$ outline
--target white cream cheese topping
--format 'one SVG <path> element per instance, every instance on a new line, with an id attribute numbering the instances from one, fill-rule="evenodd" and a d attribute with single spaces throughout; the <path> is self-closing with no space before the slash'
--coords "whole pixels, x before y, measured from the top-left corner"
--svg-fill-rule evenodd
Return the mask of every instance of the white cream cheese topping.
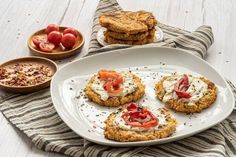
<path id="1" fill-rule="evenodd" d="M 153 109 L 149 108 L 149 109 L 155 117 L 157 117 L 159 121 L 157 126 L 156 126 L 152 128 L 148 128 L 134 127 L 131 126 L 126 124 L 123 118 L 121 117 L 123 113 L 127 112 L 127 110 L 119 111 L 118 112 L 116 115 L 116 116 L 113 122 L 114 125 L 124 130 L 141 131 L 148 131 L 159 130 L 162 128 L 159 126 L 165 126 L 167 123 L 166 119 L 164 114 L 161 114 L 159 110 L 155 109 Z"/>
<path id="2" fill-rule="evenodd" d="M 122 96 L 122 97 L 127 95 L 135 91 L 137 87 L 137 86 L 134 81 L 133 79 L 133 75 L 131 73 L 127 72 L 123 72 L 120 74 L 122 74 L 124 81 L 122 85 L 120 86 L 123 88 L 123 92 L 121 94 L 117 95 L 111 95 L 105 90 L 103 86 L 104 86 L 105 81 L 100 80 L 98 77 L 95 77 L 95 78 L 92 84 L 92 90 L 98 94 L 99 94 L 102 100 L 105 101 L 110 97 L 117 96 Z"/>
<path id="3" fill-rule="evenodd" d="M 186 92 L 190 94 L 192 96 L 188 99 L 185 99 L 189 102 L 188 105 L 190 105 L 194 102 L 198 101 L 201 97 L 203 97 L 206 92 L 207 92 L 208 86 L 208 85 L 199 78 L 198 78 L 191 76 L 188 75 L 189 81 L 190 86 Z M 163 87 L 166 92 L 163 98 L 163 102 L 165 102 L 171 99 L 178 99 L 178 95 L 177 97 L 175 90 L 174 92 L 174 85 L 177 81 L 181 79 L 182 75 L 176 75 L 178 76 L 173 76 L 169 77 L 165 80 L 163 82 Z"/>

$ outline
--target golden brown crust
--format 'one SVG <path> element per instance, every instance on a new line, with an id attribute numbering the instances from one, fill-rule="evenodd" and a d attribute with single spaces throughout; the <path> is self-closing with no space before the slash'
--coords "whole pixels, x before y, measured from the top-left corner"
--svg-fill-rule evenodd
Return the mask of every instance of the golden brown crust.
<path id="1" fill-rule="evenodd" d="M 105 40 L 104 38 L 105 42 L 107 42 L 109 44 L 119 44 L 134 45 L 141 45 L 151 43 L 154 41 L 154 37 L 149 36 L 146 38 L 142 40 L 121 40 L 113 38 L 109 36 L 105 36 Z"/>
<path id="2" fill-rule="evenodd" d="M 184 102 L 177 99 L 171 99 L 166 102 L 165 103 L 165 104 L 167 107 L 179 112 L 191 113 L 196 112 L 200 112 L 204 109 L 210 107 L 215 101 L 217 97 L 217 88 L 214 83 L 207 79 L 203 77 L 199 78 L 208 85 L 208 90 L 205 95 L 196 102 L 190 105 L 187 104 L 187 102 Z M 167 75 L 167 77 L 163 77 L 160 81 L 156 83 L 155 88 L 156 96 L 162 101 L 163 98 L 165 94 L 165 91 L 163 85 L 164 80 L 168 77 Z"/>
<path id="3" fill-rule="evenodd" d="M 99 19 L 100 25 L 104 27 L 115 32 L 126 33 L 131 34 L 135 34 L 148 31 L 148 29 L 151 29 L 155 27 L 157 23 L 157 21 L 153 15 L 152 13 L 144 11 L 130 12 L 132 11 L 115 11 L 117 12 L 112 12 L 106 13 L 100 16 Z"/>
<path id="4" fill-rule="evenodd" d="M 119 33 L 112 31 L 108 30 L 104 32 L 104 36 L 108 36 L 115 39 L 132 41 L 135 40 L 143 40 L 148 37 L 148 36 L 153 37 L 155 36 L 155 32 L 156 30 L 154 29 L 153 29 L 149 30 L 149 31 L 136 34 L 120 33 Z"/>
<path id="5" fill-rule="evenodd" d="M 136 82 L 137 88 L 134 92 L 127 95 L 123 97 L 111 97 L 107 99 L 109 100 L 103 101 L 100 97 L 100 95 L 94 92 L 91 87 L 94 80 L 95 76 L 90 79 L 84 90 L 85 94 L 88 98 L 89 99 L 94 102 L 100 105 L 105 106 L 113 107 L 122 105 L 123 104 L 139 100 L 141 98 L 142 98 L 145 93 L 145 85 L 142 84 L 141 79 L 137 76 L 133 74 L 132 73 L 133 77 L 135 84 Z"/>
<path id="6" fill-rule="evenodd" d="M 105 122 L 106 126 L 105 127 L 104 133 L 105 137 L 112 140 L 126 142 L 137 141 L 141 141 L 159 139 L 164 138 L 169 136 L 175 132 L 176 128 L 177 121 L 176 120 L 170 113 L 167 109 L 163 108 L 160 108 L 161 113 L 166 115 L 167 123 L 168 124 L 164 126 L 158 130 L 146 131 L 138 132 L 140 131 L 134 131 L 124 130 L 114 125 L 113 122 L 116 115 L 116 112 L 111 113 Z M 123 111 L 126 107 L 127 106 L 122 106 L 121 108 Z"/>

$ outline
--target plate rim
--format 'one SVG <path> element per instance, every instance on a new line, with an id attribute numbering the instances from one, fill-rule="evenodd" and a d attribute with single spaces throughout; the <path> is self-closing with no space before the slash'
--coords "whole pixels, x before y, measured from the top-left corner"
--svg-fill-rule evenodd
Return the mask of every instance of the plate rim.
<path id="1" fill-rule="evenodd" d="M 134 49 L 133 53 L 135 53 L 135 48 L 136 49 L 164 49 L 177 51 L 179 51 L 174 53 L 186 53 L 190 55 L 190 56 L 198 59 L 210 66 L 212 70 L 220 76 L 227 88 L 232 99 L 231 109 L 226 113 L 224 117 L 220 117 L 218 121 L 211 124 L 206 127 L 205 127 L 194 132 L 188 134 L 175 136 L 175 138 L 167 139 L 166 138 L 153 140 L 146 141 L 128 142 L 122 142 L 112 141 L 108 143 L 95 140 L 91 138 L 81 135 L 73 126 L 70 121 L 71 121 L 69 114 L 67 110 L 60 110 L 60 105 L 55 103 L 59 103 L 58 102 L 53 91 L 55 87 L 53 85 L 55 79 L 57 75 L 61 70 L 70 65 L 85 59 L 90 58 L 95 58 L 96 56 L 105 55 L 118 52 L 121 51 L 120 49 L 101 53 L 96 54 L 78 59 L 63 66 L 55 73 L 51 81 L 51 86 L 50 91 L 52 99 L 53 104 L 58 114 L 65 123 L 71 129 L 77 134 L 82 137 L 90 141 L 98 144 L 116 147 L 131 147 L 148 145 L 161 144 L 179 140 L 188 137 L 208 129 L 223 121 L 225 119 L 231 114 L 234 108 L 234 105 L 235 99 L 229 85 L 224 78 L 214 67 L 204 60 L 196 56 L 188 51 L 174 48 L 161 47 L 155 46 L 151 46 L 153 47 L 134 47 L 128 48 L 125 50 Z M 131 53 L 128 51 L 124 51 L 123 49 L 122 53 Z M 149 144 L 144 144 L 144 143 L 148 143 Z"/>

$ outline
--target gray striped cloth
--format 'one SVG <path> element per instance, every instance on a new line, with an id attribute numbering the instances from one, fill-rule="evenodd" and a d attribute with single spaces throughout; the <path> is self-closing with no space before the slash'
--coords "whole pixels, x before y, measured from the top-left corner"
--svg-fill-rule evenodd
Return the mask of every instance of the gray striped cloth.
<path id="1" fill-rule="evenodd" d="M 96 144 L 85 140 L 73 132 L 61 119 L 54 108 L 51 100 L 49 88 L 34 93 L 25 95 L 4 93 L 0 98 L 0 109 L 3 114 L 11 123 L 14 126 L 28 136 L 35 145 L 37 147 L 41 150 L 55 152 L 75 157 L 93 157 L 97 156 L 104 157 L 126 157 L 130 156 L 137 157 L 168 156 L 236 156 L 236 111 L 234 110 L 232 114 L 225 120 L 219 124 L 203 132 L 188 138 L 178 141 L 165 144 L 146 147 L 120 148 L 115 148 Z M 144 46 L 163 46 L 174 47 L 186 50 L 200 57 L 204 57 L 209 47 L 213 42 L 213 35 L 210 27 L 206 26 L 199 27 L 195 32 L 190 32 L 162 24 L 158 24 L 164 33 L 164 39 L 162 41 Z M 119 46 L 111 46 L 101 47 L 96 40 L 96 34 L 100 27 L 98 23 L 98 16 L 102 13 L 108 11 L 120 10 L 118 3 L 114 0 L 101 0 L 96 11 L 94 19 L 94 24 L 92 28 L 92 34 L 89 49 L 89 55 L 120 48 L 129 48 L 130 46 L 121 45 Z M 236 89 L 230 81 L 228 82 L 234 93 L 236 98 Z"/>

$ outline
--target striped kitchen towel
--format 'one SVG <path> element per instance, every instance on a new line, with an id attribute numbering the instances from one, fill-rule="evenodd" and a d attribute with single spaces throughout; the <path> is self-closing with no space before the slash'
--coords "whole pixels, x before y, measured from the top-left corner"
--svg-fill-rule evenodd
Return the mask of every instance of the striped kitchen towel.
<path id="1" fill-rule="evenodd" d="M 236 156 L 236 110 L 225 120 L 219 124 L 203 132 L 188 138 L 178 141 L 166 144 L 147 147 L 117 148 L 99 145 L 85 140 L 73 132 L 61 119 L 54 108 L 51 100 L 49 88 L 37 92 L 25 95 L 4 93 L 6 94 L 0 97 L 0 109 L 3 114 L 11 123 L 14 126 L 27 135 L 36 146 L 41 150 L 55 152 L 75 157 L 93 157 L 97 156 L 104 157 L 126 157 L 130 156 L 137 157 L 166 156 L 223 156 Z M 213 35 L 210 27 L 203 26 L 191 33 L 187 31 L 172 27 L 163 24 L 159 24 L 159 27 L 163 30 L 165 38 L 161 42 L 145 45 L 148 46 L 165 46 L 174 47 L 186 50 L 195 54 L 200 57 L 204 57 L 209 47 L 213 42 Z M 120 48 L 128 48 L 129 46 L 122 45 L 118 46 L 114 46 L 101 47 L 96 40 L 96 34 L 99 29 L 98 16 L 102 13 L 108 11 L 120 10 L 118 3 L 114 0 L 101 0 L 95 14 L 94 22 L 89 50 L 89 55 Z M 236 97 L 236 89 L 230 81 L 228 82 Z"/>

